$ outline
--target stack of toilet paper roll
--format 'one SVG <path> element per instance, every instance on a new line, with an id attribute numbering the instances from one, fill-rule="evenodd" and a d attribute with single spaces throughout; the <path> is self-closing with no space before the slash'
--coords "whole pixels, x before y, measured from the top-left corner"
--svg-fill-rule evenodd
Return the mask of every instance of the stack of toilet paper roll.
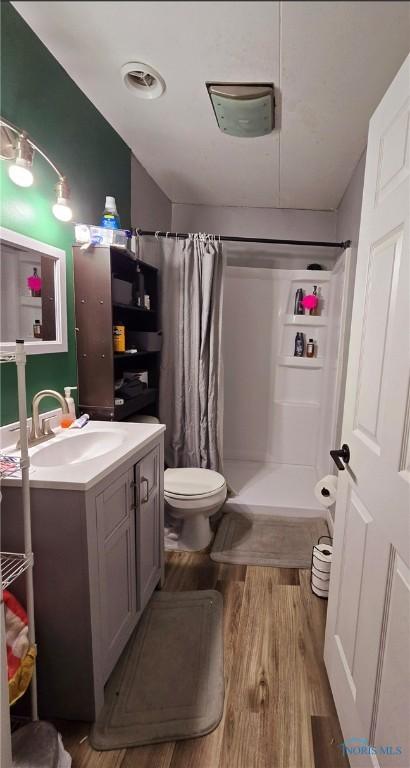
<path id="1" fill-rule="evenodd" d="M 313 592 L 318 596 L 324 598 L 328 598 L 332 553 L 332 538 L 323 536 L 313 548 L 311 574 L 311 587 Z"/>
<path id="2" fill-rule="evenodd" d="M 314 489 L 315 497 L 323 507 L 328 508 L 332 506 L 336 501 L 337 487 L 337 477 L 329 474 L 324 476 L 321 480 L 319 480 Z"/>

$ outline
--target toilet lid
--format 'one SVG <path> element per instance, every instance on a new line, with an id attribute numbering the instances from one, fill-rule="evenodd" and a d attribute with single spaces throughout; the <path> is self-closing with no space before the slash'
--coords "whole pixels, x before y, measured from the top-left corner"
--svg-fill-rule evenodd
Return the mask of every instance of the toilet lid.
<path id="1" fill-rule="evenodd" d="M 166 493 L 184 496 L 197 496 L 214 492 L 223 487 L 225 483 L 224 477 L 216 471 L 199 468 L 172 468 L 166 470 L 164 474 L 164 490 Z"/>

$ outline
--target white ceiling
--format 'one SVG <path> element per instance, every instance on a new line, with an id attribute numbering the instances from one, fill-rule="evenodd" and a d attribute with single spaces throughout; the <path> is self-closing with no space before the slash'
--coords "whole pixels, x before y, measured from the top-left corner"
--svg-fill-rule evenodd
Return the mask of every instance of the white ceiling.
<path id="1" fill-rule="evenodd" d="M 327 209 L 336 209 L 366 142 L 368 120 L 409 50 L 410 32 L 410 3 L 406 2 L 29 2 L 12 3 L 82 90 L 129 145 L 137 157 L 173 202 L 223 205 Z M 241 139 L 224 135 L 218 130 L 204 82 L 208 81 L 274 82 L 278 89 L 278 115 L 281 128 L 265 138 Z M 158 101 L 144 101 L 135 97 L 123 84 L 119 70 L 125 62 L 138 60 L 148 63 L 159 71 L 166 81 L 166 92 Z"/>

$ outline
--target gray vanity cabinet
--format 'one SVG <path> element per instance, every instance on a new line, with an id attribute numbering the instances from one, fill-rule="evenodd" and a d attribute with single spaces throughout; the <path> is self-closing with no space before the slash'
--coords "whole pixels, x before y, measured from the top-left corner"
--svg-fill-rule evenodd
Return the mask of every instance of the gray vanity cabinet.
<path id="1" fill-rule="evenodd" d="M 140 618 L 153 591 L 163 578 L 164 559 L 163 540 L 163 433 L 154 435 L 152 439 L 90 488 L 84 490 L 76 489 L 31 487 L 31 498 L 38 665 L 39 708 L 41 718 L 64 718 L 93 721 L 104 702 L 104 686 Z M 1 544 L 3 551 L 21 551 L 23 535 L 20 487 L 3 485 Z M 24 603 L 24 576 L 13 583 L 13 593 Z"/>

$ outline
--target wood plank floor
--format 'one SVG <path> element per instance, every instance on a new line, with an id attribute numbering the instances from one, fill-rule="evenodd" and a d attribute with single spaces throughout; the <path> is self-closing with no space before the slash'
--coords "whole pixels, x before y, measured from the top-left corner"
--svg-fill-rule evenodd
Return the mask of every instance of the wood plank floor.
<path id="1" fill-rule="evenodd" d="M 223 717 L 217 729 L 207 736 L 187 741 L 106 752 L 94 752 L 88 743 L 89 724 L 58 722 L 66 748 L 72 756 L 73 768 L 341 768 L 348 765 L 337 746 L 343 741 L 323 661 L 323 650 L 326 602 L 312 595 L 309 584 L 309 571 L 305 570 L 219 564 L 212 562 L 207 554 L 172 552 L 167 555 L 165 590 L 170 591 L 201 589 L 217 589 L 224 597 L 225 705 Z"/>

